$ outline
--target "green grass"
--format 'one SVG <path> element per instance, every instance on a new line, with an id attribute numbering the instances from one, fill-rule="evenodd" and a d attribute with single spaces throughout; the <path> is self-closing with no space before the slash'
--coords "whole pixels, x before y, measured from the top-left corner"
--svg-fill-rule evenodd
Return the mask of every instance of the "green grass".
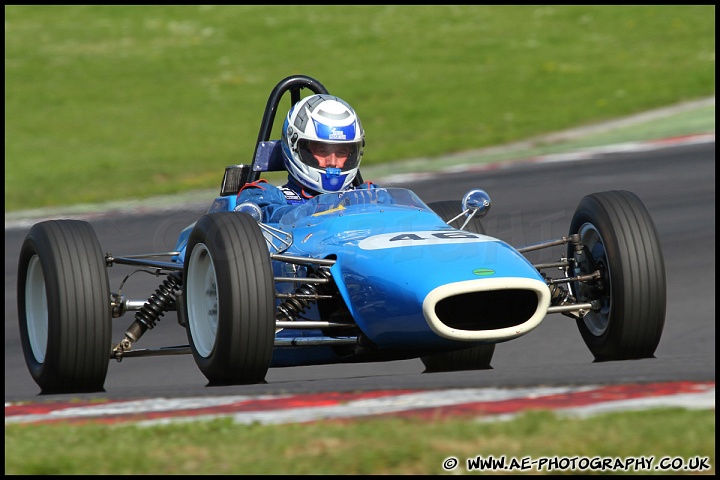
<path id="1" fill-rule="evenodd" d="M 509 142 L 715 94 L 715 6 L 472 6 L 16 6 L 5 6 L 5 211 L 164 195 L 218 187 L 226 165 L 250 162 L 267 96 L 278 81 L 291 74 L 310 74 L 357 109 L 366 130 L 367 147 L 364 165 L 435 156 Z"/>
<path id="2" fill-rule="evenodd" d="M 640 412 L 607 414 L 581 419 L 561 418 L 549 412 L 532 412 L 508 421 L 491 422 L 463 419 L 428 421 L 410 418 L 383 418 L 280 425 L 237 425 L 228 419 L 153 427 L 84 425 L 5 425 L 5 474 L 70 474 L 443 474 L 442 461 L 452 455 L 462 462 L 453 472 L 467 474 L 466 459 L 481 456 L 516 458 L 567 457 L 608 458 L 655 457 L 656 464 L 664 457 L 689 459 L 706 456 L 712 468 L 702 473 L 715 473 L 715 416 L 712 410 L 655 409 Z M 631 471 L 614 473 L 661 473 L 654 471 Z"/>

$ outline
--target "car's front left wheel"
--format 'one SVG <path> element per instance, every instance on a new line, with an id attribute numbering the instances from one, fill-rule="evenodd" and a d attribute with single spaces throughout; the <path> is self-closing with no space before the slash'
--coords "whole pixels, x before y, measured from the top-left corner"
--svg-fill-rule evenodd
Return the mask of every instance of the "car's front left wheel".
<path id="1" fill-rule="evenodd" d="M 275 332 L 275 299 L 274 280 L 270 258 L 263 234 L 255 220 L 245 213 L 222 212 L 205 215 L 198 220 L 189 237 L 184 270 L 184 307 L 186 311 L 188 340 L 196 363 L 211 385 L 249 384 L 263 382 L 271 361 Z"/>

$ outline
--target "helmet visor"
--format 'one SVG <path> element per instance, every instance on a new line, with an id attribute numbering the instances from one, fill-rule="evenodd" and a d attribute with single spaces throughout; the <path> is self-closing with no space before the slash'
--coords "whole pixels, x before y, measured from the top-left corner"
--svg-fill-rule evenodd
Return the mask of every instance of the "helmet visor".
<path id="1" fill-rule="evenodd" d="M 348 171 L 358 167 L 360 155 L 360 146 L 359 142 L 330 143 L 305 140 L 301 140 L 298 145 L 300 157 L 305 164 L 317 169 L 332 168 L 338 168 L 342 171 Z"/>

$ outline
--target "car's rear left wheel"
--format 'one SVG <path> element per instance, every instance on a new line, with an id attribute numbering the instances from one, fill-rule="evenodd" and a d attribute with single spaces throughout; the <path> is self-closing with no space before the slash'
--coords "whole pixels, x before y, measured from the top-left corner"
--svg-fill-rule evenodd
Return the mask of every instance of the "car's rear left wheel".
<path id="1" fill-rule="evenodd" d="M 17 294 L 20 335 L 26 363 L 33 378 L 44 394 L 97 392 L 103 390 L 109 364 L 111 347 L 111 312 L 109 284 L 105 259 L 98 240 L 92 228 L 87 222 L 72 220 L 56 220 L 38 223 L 31 228 L 21 248 L 18 270 Z"/>

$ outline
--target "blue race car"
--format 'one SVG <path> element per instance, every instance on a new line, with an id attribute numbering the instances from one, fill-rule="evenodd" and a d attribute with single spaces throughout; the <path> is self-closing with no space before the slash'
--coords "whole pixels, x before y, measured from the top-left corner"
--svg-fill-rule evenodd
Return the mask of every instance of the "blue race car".
<path id="1" fill-rule="evenodd" d="M 219 194 L 205 214 L 181 232 L 173 252 L 120 256 L 104 253 L 90 224 L 75 220 L 44 221 L 33 226 L 22 245 L 18 273 L 18 313 L 23 348 L 28 369 L 43 393 L 102 392 L 110 360 L 130 357 L 191 353 L 210 385 L 261 383 L 270 367 L 421 358 L 428 372 L 490 368 L 495 345 L 532 332 L 548 314 L 559 313 L 575 318 L 582 337 L 597 361 L 652 357 L 659 342 L 665 320 L 666 289 L 664 262 L 655 226 L 640 198 L 628 191 L 612 191 L 589 194 L 579 202 L 566 236 L 519 249 L 486 234 L 481 221 L 491 207 L 490 197 L 481 189 L 469 190 L 462 199 L 425 204 L 414 192 L 401 188 L 360 189 L 319 195 L 271 224 L 262 222 L 237 202 L 237 192 L 248 182 L 257 181 L 264 172 L 284 170 L 279 142 L 269 138 L 280 100 L 288 92 L 294 105 L 300 98 L 301 89 L 328 94 L 324 86 L 312 77 L 296 75 L 284 79 L 273 88 L 265 110 L 252 163 L 227 167 Z M 165 279 L 147 299 L 131 300 L 110 289 L 107 269 L 120 265 L 152 270 Z M 138 350 L 134 345 L 167 311 L 177 311 L 178 325 L 186 330 L 189 344 Z M 525 253 L 564 244 L 568 253 L 555 263 L 531 264 Z M 111 339 L 111 321 L 134 311 L 134 319 L 121 340 Z M 546 271 L 560 272 L 554 279 Z"/>

